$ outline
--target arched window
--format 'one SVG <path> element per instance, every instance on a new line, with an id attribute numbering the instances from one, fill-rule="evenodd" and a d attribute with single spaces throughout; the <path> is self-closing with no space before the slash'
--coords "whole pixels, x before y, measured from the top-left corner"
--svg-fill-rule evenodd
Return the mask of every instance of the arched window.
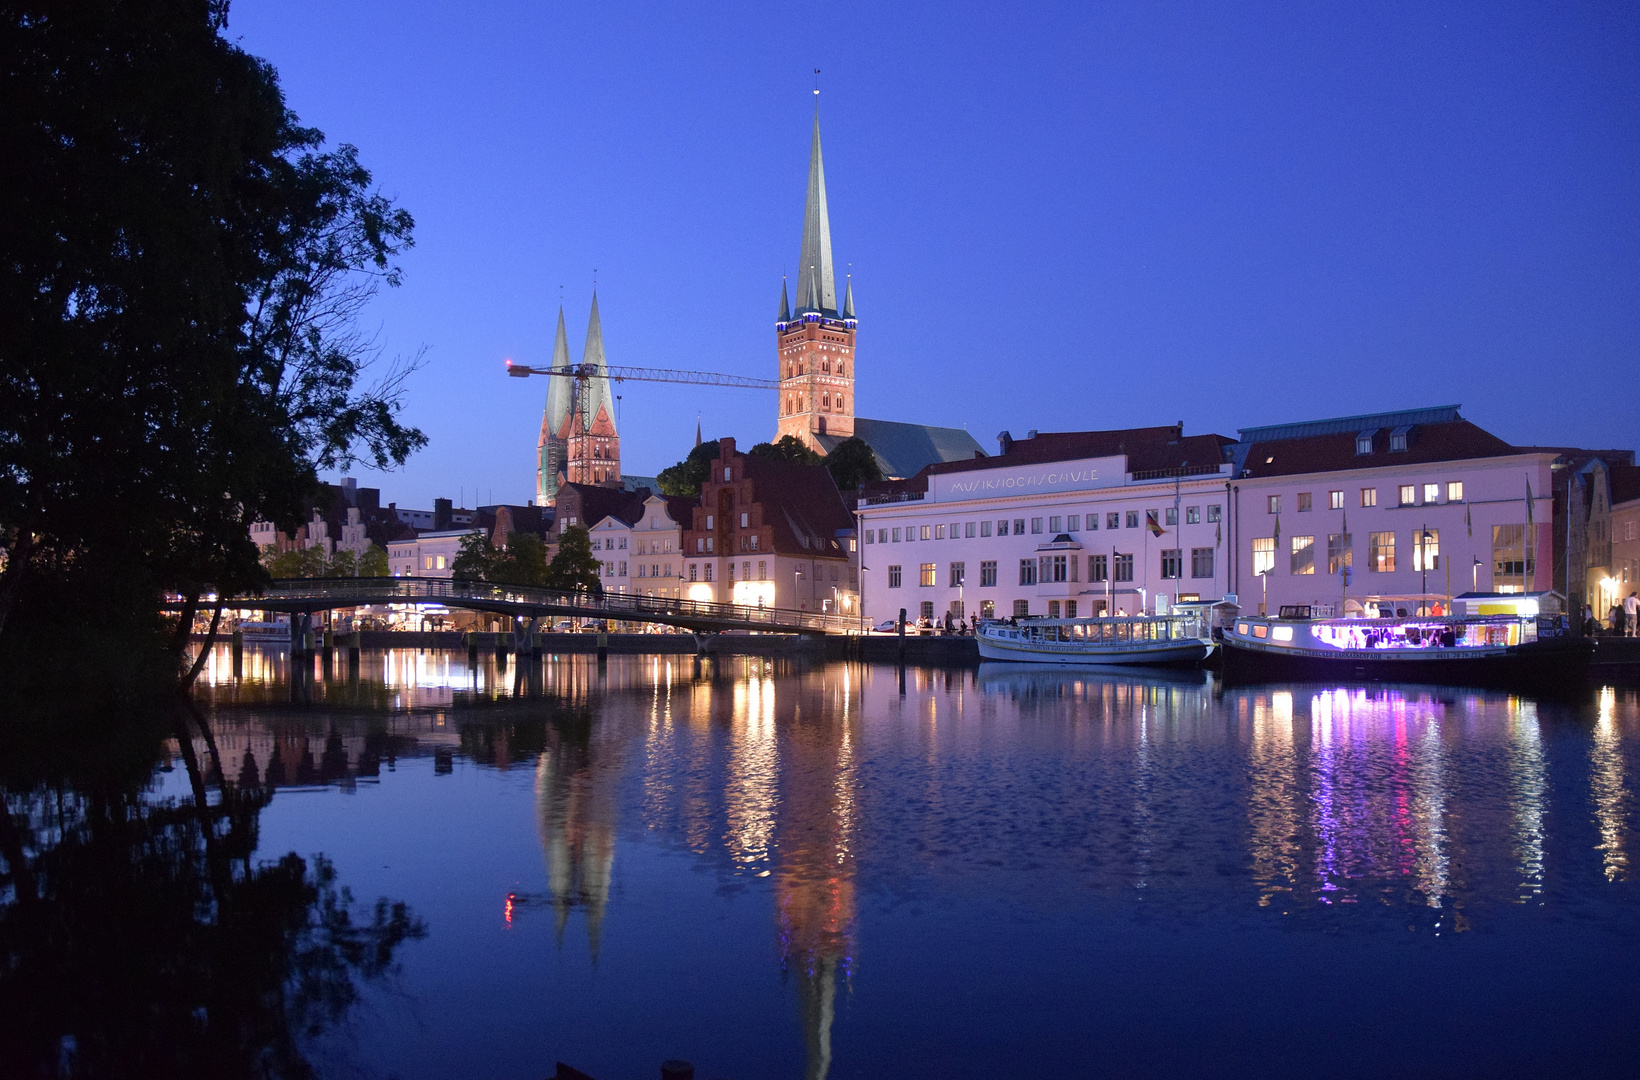
<path id="1" fill-rule="evenodd" d="M 822 394 L 822 409 L 830 410 L 830 398 L 829 394 Z"/>
<path id="2" fill-rule="evenodd" d="M 846 375 L 846 365 L 840 361 L 838 365 L 837 372 L 840 376 Z"/>

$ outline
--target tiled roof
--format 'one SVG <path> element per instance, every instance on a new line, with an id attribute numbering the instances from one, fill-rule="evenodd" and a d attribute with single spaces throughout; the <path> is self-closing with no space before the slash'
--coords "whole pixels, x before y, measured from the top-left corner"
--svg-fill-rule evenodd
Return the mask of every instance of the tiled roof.
<path id="1" fill-rule="evenodd" d="M 613 516 L 630 524 L 641 519 L 644 496 L 621 489 L 567 482 L 560 490 L 558 496 L 558 509 L 568 515 L 580 516 L 579 524 L 589 528 L 607 516 Z"/>
<path id="2" fill-rule="evenodd" d="M 1524 452 L 1468 421 L 1459 419 L 1445 422 L 1412 424 L 1406 432 L 1407 450 L 1390 451 L 1391 434 L 1399 429 L 1380 425 L 1287 439 L 1256 440 L 1236 445 L 1235 452 L 1241 464 L 1241 477 L 1264 477 L 1348 470 L 1406 464 L 1420 464 L 1511 455 Z M 1356 454 L 1356 438 L 1366 430 L 1372 430 L 1372 454 Z"/>
<path id="3" fill-rule="evenodd" d="M 773 547 L 776 554 L 805 557 L 842 557 L 847 553 L 836 537 L 837 531 L 854 529 L 854 520 L 829 473 L 823 466 L 802 465 L 747 455 L 743 458 L 745 475 L 753 481 L 755 498 L 763 509 L 763 524 L 773 529 Z"/>
<path id="4" fill-rule="evenodd" d="M 982 447 L 965 429 L 857 418 L 854 423 L 855 434 L 872 448 L 885 478 L 913 477 L 929 465 L 942 462 L 973 460 L 975 453 L 983 453 Z M 838 435 L 817 435 L 816 439 L 827 453 L 846 438 Z"/>

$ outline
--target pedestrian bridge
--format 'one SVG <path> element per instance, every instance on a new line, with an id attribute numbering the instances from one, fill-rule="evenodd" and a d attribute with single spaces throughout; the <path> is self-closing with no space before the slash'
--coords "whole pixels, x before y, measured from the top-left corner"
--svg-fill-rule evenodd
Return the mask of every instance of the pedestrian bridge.
<path id="1" fill-rule="evenodd" d="M 524 618 L 557 617 L 671 625 L 697 632 L 754 631 L 815 635 L 860 633 L 861 623 L 854 617 L 826 613 L 618 593 L 594 593 L 495 583 L 409 577 L 277 579 L 262 594 L 224 597 L 225 609 L 309 613 L 329 609 L 371 606 L 432 604 Z M 178 609 L 178 600 L 166 606 Z"/>

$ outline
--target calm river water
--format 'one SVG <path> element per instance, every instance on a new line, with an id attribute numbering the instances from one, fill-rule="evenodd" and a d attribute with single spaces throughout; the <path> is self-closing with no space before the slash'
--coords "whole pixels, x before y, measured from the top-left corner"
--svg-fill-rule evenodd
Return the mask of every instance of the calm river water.
<path id="1" fill-rule="evenodd" d="M 523 672 L 442 652 L 366 654 L 358 674 L 313 672 L 293 689 L 284 653 L 250 651 L 236 680 L 222 651 L 201 689 L 229 781 L 276 792 L 260 811 L 251 863 L 323 854 L 360 909 L 379 896 L 404 903 L 424 932 L 398 945 L 395 971 L 361 982 L 357 1003 L 304 1037 L 303 1051 L 325 1076 L 541 1078 L 561 1059 L 602 1080 L 654 1077 L 663 1058 L 687 1057 L 706 1078 L 1054 1076 L 1626 1076 L 1640 1074 L 1640 897 L 1635 880 L 1640 702 L 1632 688 L 1554 704 L 1496 693 L 1405 686 L 1221 686 L 1211 677 L 926 670 L 744 658 L 611 657 L 556 657 Z M 146 800 L 186 797 L 190 783 L 181 765 L 158 772 Z"/>

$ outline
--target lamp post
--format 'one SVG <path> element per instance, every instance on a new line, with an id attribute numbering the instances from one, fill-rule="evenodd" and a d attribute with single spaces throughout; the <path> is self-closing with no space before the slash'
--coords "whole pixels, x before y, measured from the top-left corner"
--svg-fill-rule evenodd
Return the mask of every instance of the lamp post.
<path id="1" fill-rule="evenodd" d="M 1427 595 L 1428 546 L 1429 532 L 1426 525 L 1419 530 L 1419 560 L 1421 575 L 1420 615 L 1428 615 Z"/>
<path id="2" fill-rule="evenodd" d="M 796 604 L 799 610 L 805 610 L 800 599 L 800 587 L 798 584 L 803 577 L 802 568 L 794 568 L 794 604 Z"/>

